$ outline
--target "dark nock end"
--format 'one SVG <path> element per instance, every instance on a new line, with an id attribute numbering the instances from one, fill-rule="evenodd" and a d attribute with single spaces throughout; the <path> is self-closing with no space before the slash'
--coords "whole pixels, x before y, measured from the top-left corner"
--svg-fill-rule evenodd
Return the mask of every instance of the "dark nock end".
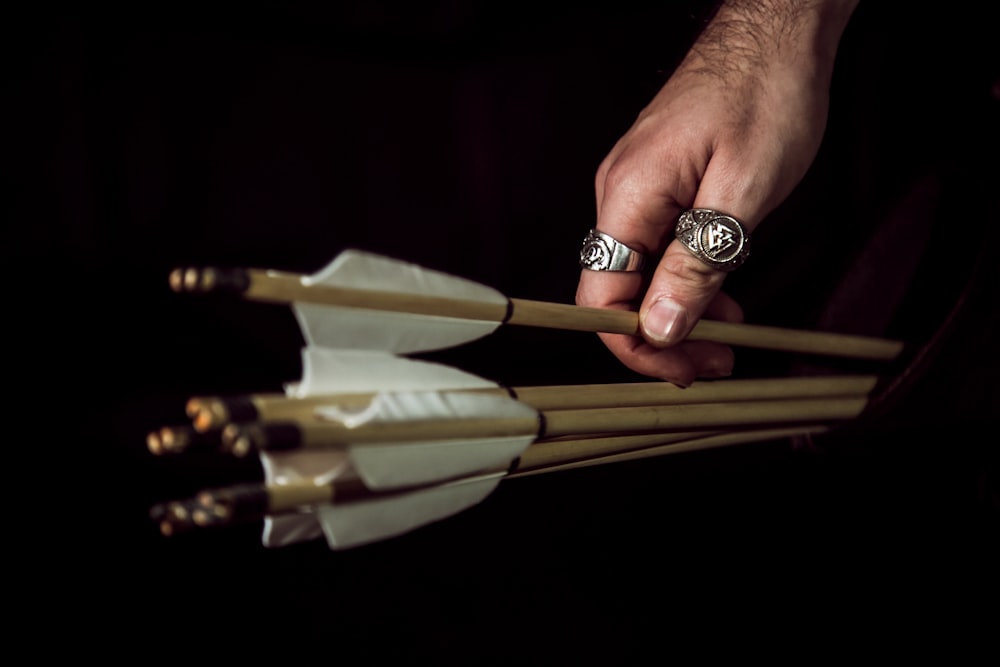
<path id="1" fill-rule="evenodd" d="M 252 399 L 247 396 L 225 396 L 217 399 L 217 403 L 211 406 L 217 419 L 212 423 L 216 425 L 226 422 L 250 422 L 258 419 L 259 413 Z"/>
<path id="2" fill-rule="evenodd" d="M 165 455 L 196 451 L 218 451 L 221 447 L 221 429 L 213 429 L 201 431 L 185 426 L 166 426 L 147 435 L 147 446 L 150 452 L 155 455 Z"/>
<path id="3" fill-rule="evenodd" d="M 176 268 L 170 273 L 169 282 L 171 289 L 175 292 L 226 292 L 243 293 L 249 288 L 250 282 L 249 272 L 242 268 L 229 268 L 207 267 L 203 268 L 187 267 L 185 268 Z"/>
<path id="4" fill-rule="evenodd" d="M 258 483 L 247 483 L 203 491 L 198 497 L 200 505 L 219 522 L 231 523 L 241 521 L 253 520 L 264 516 L 269 508 L 270 498 L 265 486 Z"/>
<path id="5" fill-rule="evenodd" d="M 172 501 L 155 505 L 150 512 L 150 517 L 158 526 L 161 534 L 168 537 L 194 530 L 199 526 L 199 515 L 200 507 L 195 499 Z"/>

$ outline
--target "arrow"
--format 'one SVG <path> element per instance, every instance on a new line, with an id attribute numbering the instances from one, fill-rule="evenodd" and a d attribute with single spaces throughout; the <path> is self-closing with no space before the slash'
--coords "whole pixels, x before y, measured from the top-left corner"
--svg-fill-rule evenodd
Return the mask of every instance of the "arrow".
<path id="1" fill-rule="evenodd" d="M 385 352 L 304 347 L 302 379 L 286 385 L 286 396 L 268 395 L 281 419 L 229 423 L 225 428 L 194 431 L 205 439 L 216 438 L 243 456 L 255 451 L 261 458 L 268 495 L 285 499 L 255 505 L 265 515 L 264 545 L 277 546 L 324 535 L 335 549 L 396 535 L 456 513 L 483 500 L 508 473 L 534 474 L 557 465 L 571 467 L 624 456 L 652 445 L 677 447 L 680 442 L 747 442 L 784 433 L 802 433 L 860 413 L 876 380 L 870 376 L 711 382 L 682 389 L 668 383 L 635 383 L 616 386 L 585 385 L 581 392 L 571 387 L 522 387 L 512 391 L 487 380 L 441 364 L 398 357 Z M 157 516 L 165 533 L 187 524 L 210 525 L 231 520 L 231 502 L 173 504 Z M 329 487 L 316 506 L 296 495 L 322 486 Z M 211 400 L 190 400 L 188 407 L 196 421 Z M 151 451 L 164 452 L 171 438 L 151 438 Z M 538 403 L 534 406 L 515 396 L 524 394 Z M 283 510 L 296 497 L 295 511 Z M 298 410 L 297 421 L 282 421 Z M 551 409 L 552 405 L 575 406 L 570 409 Z M 779 423 L 789 424 L 776 432 L 773 427 Z M 174 440 L 197 439 L 190 434 Z"/>
<path id="2" fill-rule="evenodd" d="M 872 375 L 844 375 L 754 379 L 729 379 L 722 381 L 699 381 L 686 388 L 660 381 L 627 383 L 504 387 L 495 386 L 448 390 L 473 392 L 512 397 L 539 410 L 586 409 L 651 405 L 679 405 L 701 403 L 719 403 L 749 400 L 804 398 L 868 395 L 877 384 L 878 378 Z M 187 411 L 196 432 L 221 434 L 221 430 L 231 422 L 255 422 L 264 423 L 307 420 L 316 416 L 317 409 L 330 405 L 361 406 L 375 399 L 375 393 L 325 393 L 300 397 L 277 393 L 228 396 L 195 396 L 187 403 Z M 170 442 L 161 448 L 165 451 L 183 449 L 188 444 L 175 437 L 178 444 L 171 449 Z"/>
<path id="3" fill-rule="evenodd" d="M 764 424 L 847 419 L 859 414 L 878 379 L 874 376 L 845 376 L 704 382 L 685 389 L 663 382 L 628 383 L 617 385 L 548 386 L 507 389 L 478 376 L 438 363 L 414 360 L 386 353 L 305 347 L 302 351 L 302 381 L 286 385 L 286 395 L 231 399 L 195 397 L 186 405 L 197 431 L 210 430 L 221 448 L 237 456 L 306 448 L 343 449 L 370 488 L 381 489 L 427 483 L 507 464 L 532 442 L 552 438 L 607 433 L 669 432 L 754 426 Z M 191 437 L 159 438 L 152 452 L 183 451 Z M 267 417 L 262 419 L 257 407 L 267 410 Z"/>
<path id="4" fill-rule="evenodd" d="M 508 467 L 534 438 L 528 433 L 508 436 L 466 439 L 463 448 L 459 442 L 412 441 L 402 446 L 329 449 L 293 452 L 258 451 L 266 483 L 281 486 L 303 482 L 313 485 L 333 482 L 357 490 L 379 488 L 384 495 L 342 507 L 325 505 L 303 512 L 265 518 L 262 542 L 271 547 L 318 537 L 332 526 L 350 525 L 351 543 L 372 540 L 436 520 L 480 500 L 493 491 L 492 477 L 452 484 L 441 482 L 447 478 L 469 477 L 486 470 Z M 434 395 L 434 388 L 495 388 L 496 384 L 447 366 L 397 357 L 385 351 L 323 349 L 312 346 L 303 349 L 303 373 L 299 381 L 285 384 L 286 396 L 309 397 L 313 392 L 364 393 L 380 396 L 388 387 L 404 400 L 376 400 L 359 410 L 352 404 L 334 406 L 345 419 L 390 420 L 399 418 L 442 419 L 494 416 L 537 419 L 535 410 L 504 395 L 443 397 Z M 165 526 L 182 526 L 184 521 L 210 523 L 219 520 L 218 515 L 190 504 L 175 504 L 156 510 L 156 518 Z M 169 451 L 163 429 L 149 437 L 151 452 Z M 388 490 L 424 484 L 435 488 L 410 489 L 405 498 L 387 498 Z M 187 442 L 189 433 L 175 440 Z"/>
<path id="5" fill-rule="evenodd" d="M 318 408 L 315 420 L 263 423 L 231 423 L 222 432 L 223 447 L 235 454 L 244 455 L 251 451 L 285 451 L 297 449 L 350 447 L 357 448 L 393 443 L 423 442 L 464 443 L 469 439 L 527 437 L 533 440 L 571 435 L 602 433 L 669 432 L 696 429 L 743 427 L 765 424 L 842 420 L 857 417 L 868 403 L 865 397 L 747 401 L 722 403 L 542 411 L 496 416 L 492 410 L 475 411 L 473 396 L 464 396 L 461 406 L 470 405 L 473 409 L 467 414 L 454 413 L 455 417 L 397 418 L 403 404 L 427 404 L 444 398 L 438 391 L 401 394 L 386 392 L 378 396 L 365 411 L 365 419 L 356 421 L 342 416 L 336 408 Z M 502 403 L 481 401 L 492 409 Z M 518 403 L 511 398 L 506 403 Z"/>
<path id="6" fill-rule="evenodd" d="M 151 514 L 165 536 L 199 527 L 215 527 L 261 519 L 265 521 L 265 545 L 278 546 L 323 536 L 332 550 L 347 549 L 398 536 L 466 510 L 481 502 L 494 491 L 502 480 L 591 466 L 825 432 L 825 425 L 800 425 L 792 427 L 762 429 L 732 433 L 696 433 L 593 438 L 599 445 L 591 455 L 581 457 L 577 444 L 584 441 L 566 441 L 538 456 L 534 445 L 508 470 L 499 470 L 422 487 L 385 492 L 373 491 L 349 477 L 344 480 L 321 482 L 298 480 L 281 483 L 251 483 L 204 490 L 194 498 L 157 506 Z"/>
<path id="7" fill-rule="evenodd" d="M 512 298 L 490 287 L 406 262 L 357 250 L 346 250 L 317 272 L 310 275 L 253 268 L 178 268 L 170 273 L 170 287 L 177 292 L 230 292 L 249 300 L 291 305 L 308 344 L 351 349 L 381 349 L 403 354 L 443 349 L 485 337 L 504 324 L 571 330 L 639 335 L 638 313 Z M 698 321 L 688 339 L 713 341 L 730 345 L 818 355 L 885 361 L 897 360 L 905 347 L 900 341 L 862 336 L 705 320 Z"/>

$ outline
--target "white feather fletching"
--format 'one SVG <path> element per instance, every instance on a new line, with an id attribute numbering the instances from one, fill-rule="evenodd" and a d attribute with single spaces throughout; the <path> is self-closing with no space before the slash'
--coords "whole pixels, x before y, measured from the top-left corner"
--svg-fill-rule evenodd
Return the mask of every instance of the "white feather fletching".
<path id="1" fill-rule="evenodd" d="M 341 505 L 323 505 L 315 508 L 329 546 L 333 549 L 351 548 L 401 535 L 417 528 L 453 515 L 482 501 L 496 489 L 505 473 L 495 473 L 445 483 L 409 492 L 404 495 Z"/>
<path id="2" fill-rule="evenodd" d="M 512 436 L 421 441 L 410 441 L 403 443 L 373 443 L 348 447 L 350 458 L 356 471 L 369 489 L 380 490 L 427 484 L 487 470 L 504 469 L 537 438 L 537 430 Z M 317 416 L 321 419 L 342 423 L 349 428 L 382 423 L 445 419 L 526 419 L 537 420 L 538 414 L 534 408 L 504 395 L 462 393 L 433 391 L 379 393 L 363 412 L 344 412 L 335 407 L 317 408 Z"/>
<path id="3" fill-rule="evenodd" d="M 375 392 L 384 390 L 395 391 L 417 391 L 431 389 L 471 389 L 497 387 L 497 384 L 480 377 L 443 364 L 401 357 L 381 351 L 370 350 L 334 349 L 318 346 L 308 346 L 302 349 L 302 376 L 299 382 L 286 387 L 286 394 L 292 397 L 305 397 L 325 394 Z"/>
<path id="4" fill-rule="evenodd" d="M 291 306 L 306 340 L 310 344 L 342 349 L 366 349 L 387 351 L 404 354 L 448 348 L 487 336 L 498 328 L 502 322 L 475 320 L 429 315 L 404 314 L 364 309 L 302 303 L 296 302 Z M 508 299 L 499 291 L 469 280 L 376 254 L 355 250 L 345 250 L 321 270 L 302 279 L 304 286 L 322 285 L 407 294 L 436 296 L 502 305 L 508 304 Z"/>
<path id="5" fill-rule="evenodd" d="M 481 471 L 507 467 L 537 436 L 533 433 L 515 437 L 483 438 L 479 440 L 374 444 L 343 449 L 309 449 L 284 452 L 260 452 L 266 484 L 280 484 L 308 480 L 318 484 L 361 478 L 370 489 L 389 489 L 416 484 L 434 485 L 399 496 L 304 508 L 300 512 L 265 517 L 262 541 L 265 546 L 276 547 L 325 536 L 331 549 L 342 549 L 393 536 L 457 513 L 481 501 L 494 490 L 505 472 L 480 475 Z M 288 397 L 304 397 L 323 394 L 374 392 L 378 395 L 364 419 L 387 421 L 425 418 L 512 417 L 537 416 L 535 409 L 505 396 L 440 393 L 447 390 L 496 388 L 498 384 L 446 365 L 400 357 L 385 351 L 329 348 L 311 345 L 302 349 L 302 379 L 285 386 Z M 336 407 L 318 408 L 318 413 L 329 418 L 345 418 L 357 423 L 359 413 L 338 413 Z M 438 484 L 433 483 L 467 474 L 477 475 L 469 478 Z"/>

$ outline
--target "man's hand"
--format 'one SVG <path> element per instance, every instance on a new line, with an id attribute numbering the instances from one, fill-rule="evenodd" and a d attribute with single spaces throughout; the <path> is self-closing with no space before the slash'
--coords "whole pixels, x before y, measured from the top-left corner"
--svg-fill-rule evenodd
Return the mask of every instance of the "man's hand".
<path id="1" fill-rule="evenodd" d="M 818 151 L 826 125 L 830 84 L 837 45 L 857 1 L 853 0 L 822 0 L 808 3 L 795 0 L 750 1 L 732 0 L 721 7 L 677 69 L 600 165 L 596 177 L 597 229 L 644 253 L 656 264 L 647 285 L 641 273 L 582 270 L 576 301 L 584 306 L 639 310 L 642 337 L 600 334 L 606 345 L 628 368 L 685 386 L 699 377 L 712 378 L 731 375 L 735 358 L 729 346 L 685 339 L 700 317 L 738 322 L 743 318 L 741 307 L 720 290 L 726 274 L 702 262 L 672 236 L 679 216 L 689 208 L 709 208 L 737 218 L 750 233 L 799 183 Z"/>

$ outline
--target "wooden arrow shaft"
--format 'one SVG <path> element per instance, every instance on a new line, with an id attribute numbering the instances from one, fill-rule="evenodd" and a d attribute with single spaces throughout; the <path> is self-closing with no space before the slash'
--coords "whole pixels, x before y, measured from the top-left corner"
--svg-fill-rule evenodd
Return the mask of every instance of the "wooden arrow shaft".
<path id="1" fill-rule="evenodd" d="M 253 449 L 270 450 L 358 446 L 392 443 L 415 443 L 446 440 L 468 440 L 525 436 L 548 438 L 573 435 L 618 434 L 649 432 L 663 433 L 751 426 L 839 421 L 856 417 L 864 410 L 868 399 L 862 396 L 812 399 L 763 400 L 664 406 L 660 405 L 610 408 L 555 410 L 538 413 L 540 417 L 425 419 L 379 422 L 375 421 L 354 425 L 316 419 L 300 422 L 232 424 L 223 431 L 224 444 L 234 451 L 247 452 Z"/>
<path id="2" fill-rule="evenodd" d="M 845 375 L 754 379 L 728 379 L 720 381 L 700 381 L 684 389 L 667 382 L 646 382 L 606 384 L 523 386 L 508 388 L 463 389 L 454 391 L 509 395 L 539 410 L 578 409 L 651 405 L 668 405 L 790 398 L 812 398 L 868 395 L 876 386 L 878 378 L 872 375 Z M 255 421 L 268 422 L 311 419 L 318 407 L 336 405 L 344 409 L 363 409 L 375 396 L 376 392 L 327 394 L 304 397 L 291 397 L 278 393 L 225 397 L 193 397 L 186 408 L 196 430 L 204 432 L 234 421 Z"/>
<path id="3" fill-rule="evenodd" d="M 206 269 L 199 271 L 175 271 L 171 276 L 171 285 L 178 291 L 212 291 L 217 283 L 238 284 L 245 298 L 266 302 L 290 304 L 296 302 L 410 314 L 428 315 L 556 329 L 639 335 L 639 320 L 636 312 L 512 298 L 505 304 L 418 294 L 326 285 L 306 285 L 301 274 L 253 269 L 242 270 L 242 280 L 221 279 L 218 271 Z M 896 359 L 904 349 L 903 342 L 872 337 L 747 324 L 700 320 L 688 338 L 732 345 L 801 353 L 887 361 Z"/>
<path id="4" fill-rule="evenodd" d="M 751 324 L 716 321 L 702 319 L 694 327 L 687 339 L 711 341 L 730 345 L 798 353 L 887 361 L 895 360 L 905 347 L 902 342 L 888 339 L 817 331 L 801 330 Z M 506 324 L 632 335 L 640 335 L 638 314 L 634 312 L 516 299 L 511 299 L 512 310 Z"/>
<path id="5" fill-rule="evenodd" d="M 710 431 L 569 439 L 532 444 L 510 471 L 505 472 L 503 480 L 608 464 L 826 432 L 829 427 L 822 424 L 802 424 L 791 426 L 722 432 Z M 202 491 L 193 499 L 168 503 L 159 508 L 158 517 L 164 535 L 197 526 L 212 527 L 299 511 L 303 508 L 323 504 L 342 504 L 388 497 L 405 498 L 408 489 L 385 492 L 369 491 L 356 478 L 317 484 L 306 480 L 279 484 L 247 483 Z"/>
<path id="6" fill-rule="evenodd" d="M 830 427 L 824 424 L 805 424 L 784 427 L 714 432 L 690 432 L 659 435 L 621 436 L 535 443 L 527 449 L 516 467 L 505 478 L 513 478 L 662 456 L 800 436 L 817 435 L 829 431 Z"/>
<path id="7" fill-rule="evenodd" d="M 767 424 L 779 424 L 843 420 L 857 417 L 867 405 L 867 398 L 863 397 L 749 401 L 668 406 L 640 406 L 620 408 L 601 408 L 581 410 L 557 410 L 544 413 L 545 424 L 543 436 L 550 437 L 569 435 L 649 431 L 664 432 L 717 428 L 727 428 Z"/>

